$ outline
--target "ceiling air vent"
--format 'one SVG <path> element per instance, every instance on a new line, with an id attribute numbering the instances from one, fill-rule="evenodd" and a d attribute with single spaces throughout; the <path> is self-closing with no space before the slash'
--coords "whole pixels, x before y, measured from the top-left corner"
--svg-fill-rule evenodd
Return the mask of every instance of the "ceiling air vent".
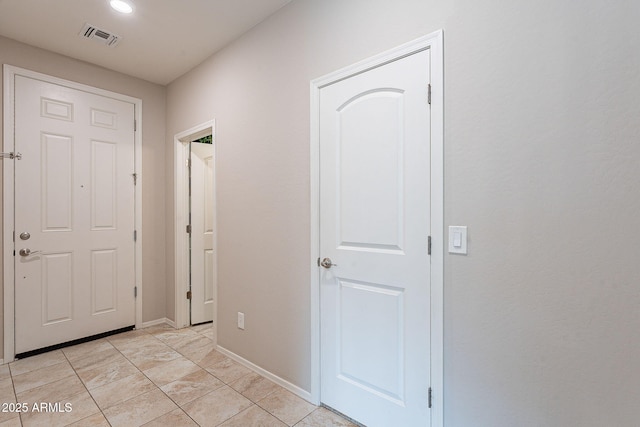
<path id="1" fill-rule="evenodd" d="M 121 37 L 110 32 L 106 30 L 98 28 L 90 24 L 85 24 L 79 35 L 80 36 L 87 39 L 91 39 L 97 41 L 110 47 L 114 47 L 118 44 L 121 39 Z"/>

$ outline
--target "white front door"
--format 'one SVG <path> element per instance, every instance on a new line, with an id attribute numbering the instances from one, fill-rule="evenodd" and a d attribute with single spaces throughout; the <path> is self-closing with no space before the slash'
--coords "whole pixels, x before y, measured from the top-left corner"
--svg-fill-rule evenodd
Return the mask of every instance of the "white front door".
<path id="1" fill-rule="evenodd" d="M 191 142 L 190 149 L 191 217 L 192 230 L 191 235 L 191 324 L 196 324 L 213 321 L 214 312 L 214 301 L 213 296 L 215 275 L 214 250 L 214 192 L 214 145 L 205 143 Z"/>
<path id="2" fill-rule="evenodd" d="M 368 426 L 427 426 L 430 422 L 428 395 L 430 376 L 430 267 L 428 248 L 430 229 L 430 108 L 428 102 L 430 51 L 424 50 L 320 88 L 320 256 L 325 259 L 325 268 L 320 267 L 321 384 L 321 402 Z"/>
<path id="3" fill-rule="evenodd" d="M 22 153 L 22 159 L 15 162 L 15 347 L 17 354 L 129 326 L 135 325 L 134 200 L 134 104 L 22 76 L 15 76 L 15 151 Z"/>

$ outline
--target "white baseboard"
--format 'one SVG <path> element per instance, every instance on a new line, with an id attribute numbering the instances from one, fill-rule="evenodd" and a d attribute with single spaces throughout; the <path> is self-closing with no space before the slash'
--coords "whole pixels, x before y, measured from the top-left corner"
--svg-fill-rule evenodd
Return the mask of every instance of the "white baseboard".
<path id="1" fill-rule="evenodd" d="M 4 359 L 0 359 L 0 365 L 3 365 L 4 363 Z"/>
<path id="2" fill-rule="evenodd" d="M 162 318 L 158 319 L 142 323 L 142 328 L 147 328 L 153 326 L 164 324 L 166 324 L 174 328 L 175 328 L 175 322 L 167 318 Z"/>
<path id="3" fill-rule="evenodd" d="M 311 394 L 307 391 L 295 385 L 260 367 L 238 355 L 223 347 L 218 344 L 216 350 L 225 355 L 246 367 L 270 380 L 280 386 L 307 401 L 313 403 Z"/>

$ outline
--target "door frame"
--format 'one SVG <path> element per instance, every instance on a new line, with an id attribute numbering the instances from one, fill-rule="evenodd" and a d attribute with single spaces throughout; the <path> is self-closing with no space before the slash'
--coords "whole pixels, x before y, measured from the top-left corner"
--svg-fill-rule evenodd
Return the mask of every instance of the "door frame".
<path id="1" fill-rule="evenodd" d="M 135 197 L 134 206 L 134 227 L 137 233 L 135 244 L 135 256 L 134 265 L 137 294 L 135 305 L 135 328 L 142 328 L 142 252 L 143 242 L 142 207 L 142 100 L 126 95 L 55 77 L 10 65 L 4 63 L 3 70 L 3 118 L 4 122 L 3 137 L 4 142 L 3 147 L 3 152 L 13 152 L 15 147 L 14 131 L 15 121 L 15 76 L 22 76 L 73 89 L 130 103 L 134 105 L 134 118 L 136 125 L 134 135 L 134 171 L 137 175 L 137 182 L 134 188 Z M 14 201 L 14 162 L 4 160 L 3 165 L 3 287 L 3 294 L 4 364 L 13 361 L 15 357 L 15 271 L 13 251 L 14 213 L 15 206 Z"/>
<path id="2" fill-rule="evenodd" d="M 328 85 L 390 62 L 427 49 L 431 50 L 430 66 L 431 84 L 431 187 L 431 237 L 432 241 L 430 286 L 431 322 L 430 346 L 431 350 L 431 380 L 430 385 L 432 389 L 431 426 L 436 427 L 443 426 L 444 324 L 444 99 L 443 95 L 444 85 L 443 31 L 439 30 L 375 56 L 311 81 L 310 88 L 311 111 L 310 160 L 310 191 L 311 257 L 309 261 L 311 284 L 310 294 L 311 310 L 311 393 L 312 403 L 321 404 L 320 363 L 320 273 L 316 261 L 321 257 L 320 248 L 320 90 Z"/>
<path id="3" fill-rule="evenodd" d="M 189 201 L 187 187 L 189 177 L 186 163 L 189 156 L 189 142 L 204 136 L 211 134 L 214 151 L 214 179 L 213 194 L 214 212 L 213 233 L 214 269 L 214 287 L 213 291 L 214 303 L 213 307 L 214 313 L 214 329 L 217 315 L 217 219 L 216 186 L 217 144 L 215 136 L 215 118 L 174 135 L 175 156 L 174 171 L 175 182 L 174 193 L 175 243 L 174 265 L 175 271 L 175 327 L 180 328 L 190 326 L 189 311 L 189 300 L 185 299 L 189 274 L 188 239 L 186 228 L 188 221 L 188 209 Z"/>

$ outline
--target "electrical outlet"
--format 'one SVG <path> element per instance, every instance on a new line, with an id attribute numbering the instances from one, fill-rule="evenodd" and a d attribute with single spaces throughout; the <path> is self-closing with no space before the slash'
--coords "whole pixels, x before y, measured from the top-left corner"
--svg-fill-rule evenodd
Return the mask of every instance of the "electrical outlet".
<path id="1" fill-rule="evenodd" d="M 245 328 L 245 316 L 243 312 L 238 312 L 237 315 L 237 327 L 242 330 L 246 329 Z"/>

